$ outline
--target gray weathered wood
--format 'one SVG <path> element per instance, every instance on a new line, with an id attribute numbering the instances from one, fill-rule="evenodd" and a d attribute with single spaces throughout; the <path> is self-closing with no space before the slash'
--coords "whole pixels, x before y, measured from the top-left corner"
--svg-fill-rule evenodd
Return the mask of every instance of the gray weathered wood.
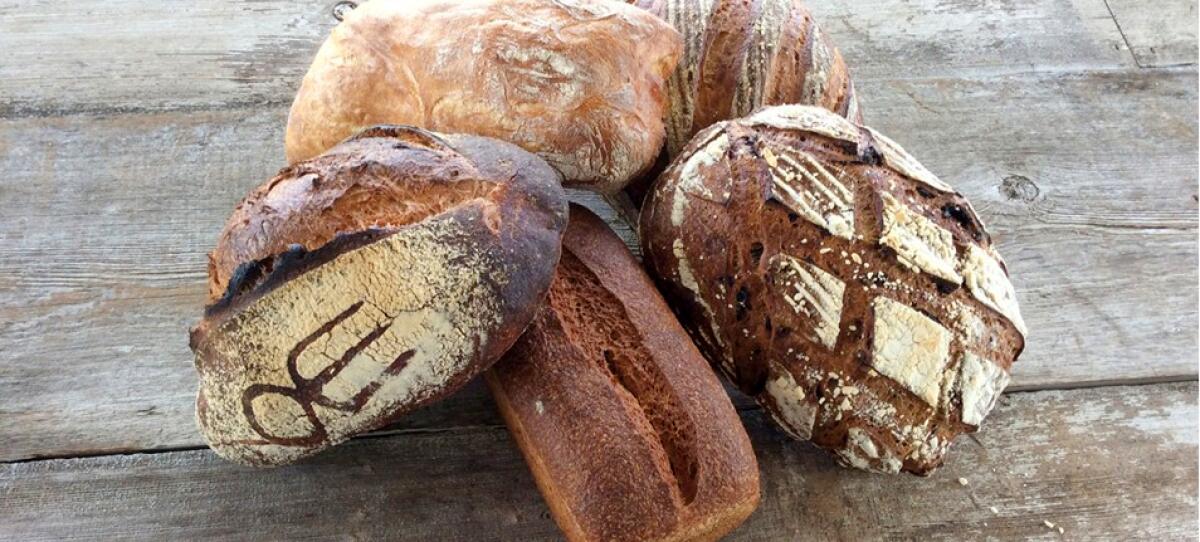
<path id="1" fill-rule="evenodd" d="M 1197 444 L 1196 387 L 1195 383 L 1009 394 L 981 432 L 956 444 L 944 469 L 927 479 L 905 476 L 887 477 L 840 469 L 825 454 L 786 438 L 763 421 L 760 410 L 744 413 L 764 475 L 761 506 L 730 540 L 998 539 L 1091 540 L 1187 540 L 1196 538 Z M 0 538 L 17 540 L 136 539 L 264 539 L 544 540 L 560 537 L 517 451 L 502 427 L 485 427 L 430 434 L 408 434 L 357 440 L 298 465 L 271 470 L 256 470 L 227 463 L 206 450 L 111 456 L 0 465 Z"/>
<path id="2" fill-rule="evenodd" d="M 1197 2 L 1149 2 L 1145 0 L 1106 0 L 1123 36 L 1140 67 L 1151 67 L 1193 65 L 1197 63 Z"/>
<path id="3" fill-rule="evenodd" d="M 0 464 L 0 498 L 0 539 L 388 538 L 417 539 L 551 539 L 560 536 L 479 382 L 446 400 L 298 466 L 263 472 L 230 465 L 203 449 L 191 418 L 195 379 L 185 337 L 203 302 L 204 256 L 234 202 L 280 167 L 285 111 L 314 51 L 334 23 L 328 14 L 334 0 L 213 0 L 201 3 L 0 1 L 0 233 Z M 1196 17 L 1194 0 L 864 0 L 808 3 L 850 62 L 871 124 L 891 135 L 975 202 L 1008 259 L 1032 333 L 1012 390 L 1196 379 L 1197 335 Z M 744 395 L 733 394 L 752 434 L 764 474 L 763 506 L 732 539 L 1197 539 L 1197 400 L 1195 382 L 1009 394 L 981 433 L 956 444 L 946 469 L 930 480 L 880 477 L 838 469 L 824 454 L 779 436 Z M 632 233 L 598 197 L 575 192 L 572 197 L 599 211 L 632 244 Z"/>
<path id="4" fill-rule="evenodd" d="M 282 107 L 231 110 L 0 120 L 0 282 L 0 415 L 0 460 L 199 445 L 191 414 L 195 381 L 185 330 L 198 319 L 204 293 L 204 257 L 232 206 L 252 186 L 269 177 L 281 164 Z M 1019 389 L 1194 377 L 1196 353 L 1196 75 L 1191 72 L 1031 74 L 966 79 L 866 83 L 882 128 L 971 198 L 988 221 L 1010 265 L 1033 335 L 1013 377 Z M 460 423 L 451 418 L 420 412 L 404 422 L 419 427 Z M 599 197 L 575 195 L 604 212 Z"/>
<path id="5" fill-rule="evenodd" d="M 82 112 L 119 112 L 241 107 L 261 103 L 289 104 L 314 52 L 335 22 L 329 14 L 334 0 L 263 0 L 250 3 L 227 0 L 188 4 L 118 0 L 79 3 L 38 0 L 0 4 L 0 116 L 42 116 Z M 825 28 L 837 40 L 859 81 L 1041 71 L 1117 68 L 1134 64 L 1104 0 L 1020 0 L 1000 2 L 925 0 L 862 0 L 853 2 L 809 2 Z M 1131 13 L 1153 6 L 1153 12 L 1182 14 L 1195 6 L 1191 0 L 1127 0 Z M 1194 26 L 1190 35 L 1182 31 L 1171 36 L 1172 48 L 1196 48 Z M 864 94 L 869 115 L 874 97 Z M 1156 45 L 1147 34 L 1144 44 Z"/>
<path id="6" fill-rule="evenodd" d="M 1123 48 L 1122 37 L 1103 0 L 1017 0 L 993 2 L 970 0 L 869 0 L 865 1 L 806 1 L 824 30 L 831 35 L 844 56 L 856 81 L 978 76 L 1034 72 L 1054 72 L 1120 68 L 1134 65 L 1132 57 Z M 861 93 L 868 121 L 875 122 L 873 94 Z M 1167 3 L 1182 4 L 1188 0 L 1171 0 Z M 1148 0 L 1132 0 L 1145 5 Z"/>
<path id="7" fill-rule="evenodd" d="M 336 21 L 329 15 L 333 0 L 269 0 L 253 2 L 222 0 L 198 3 L 146 2 L 134 0 L 108 0 L 88 2 L 0 2 L 0 105 L 0 116 L 43 116 L 74 112 L 122 112 L 176 109 L 225 108 L 264 103 L 289 103 L 318 45 Z"/>

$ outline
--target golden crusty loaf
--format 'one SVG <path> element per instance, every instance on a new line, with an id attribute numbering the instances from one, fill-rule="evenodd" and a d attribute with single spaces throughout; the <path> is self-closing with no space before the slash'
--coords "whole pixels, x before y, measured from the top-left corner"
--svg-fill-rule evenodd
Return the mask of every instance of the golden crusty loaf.
<path id="1" fill-rule="evenodd" d="M 737 526 L 754 510 L 759 498 L 757 463 L 741 422 L 717 379 L 621 240 L 597 217 L 581 207 L 572 207 L 562 258 L 546 304 L 511 351 L 486 376 L 494 396 L 559 526 L 572 541 L 715 540 Z"/>
<path id="2" fill-rule="evenodd" d="M 698 134 L 660 180 L 644 206 L 640 228 L 646 261 L 703 351 L 747 393 L 756 397 L 790 434 L 833 451 L 843 464 L 875 471 L 929 473 L 943 462 L 948 446 L 960 434 L 976 430 L 1007 383 L 1010 368 L 1024 347 L 1025 329 L 1005 266 L 970 203 L 885 136 L 817 107 L 779 106 L 714 126 Z"/>
<path id="3" fill-rule="evenodd" d="M 475 136 L 440 135 L 408 127 L 382 126 L 366 130 L 316 158 L 287 167 L 241 202 L 229 220 L 210 259 L 210 306 L 190 338 L 201 380 L 196 407 L 200 429 L 213 449 L 226 458 L 247 464 L 272 465 L 290 462 L 387 423 L 403 413 L 452 392 L 494 362 L 520 334 L 544 298 L 558 260 L 568 206 L 556 172 L 537 157 L 507 143 Z"/>
<path id="4" fill-rule="evenodd" d="M 286 136 L 287 155 L 290 162 L 313 157 L 365 125 L 380 123 L 408 124 L 444 132 L 471 133 L 509 141 L 541 156 L 564 175 L 567 184 L 613 193 L 653 163 L 663 143 L 664 84 L 682 50 L 679 35 L 664 22 L 640 9 L 611 0 L 374 0 L 358 7 L 338 25 L 318 52 L 291 109 Z"/>

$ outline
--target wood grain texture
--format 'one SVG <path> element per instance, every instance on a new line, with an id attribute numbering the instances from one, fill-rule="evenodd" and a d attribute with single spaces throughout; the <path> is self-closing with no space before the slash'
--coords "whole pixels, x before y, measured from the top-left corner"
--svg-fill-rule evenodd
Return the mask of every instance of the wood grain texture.
<path id="1" fill-rule="evenodd" d="M 0 1 L 0 50 L 6 53 L 0 65 L 0 117 L 57 115 L 84 112 L 136 112 L 225 108 L 267 103 L 288 106 L 316 50 L 335 22 L 330 13 L 334 0 L 264 0 L 248 3 L 231 0 L 215 0 L 186 6 L 129 0 L 66 3 L 49 0 L 22 2 Z M 1006 73 L 1131 67 L 1135 63 L 1104 0 L 1007 0 L 999 3 L 974 0 L 862 0 L 853 2 L 807 2 L 819 22 L 842 51 L 856 81 Z M 1117 12 L 1194 13 L 1194 1 L 1109 0 L 1123 8 Z M 1185 26 L 1170 39 L 1178 48 L 1195 47 L 1195 31 Z M 877 97 L 863 92 L 868 117 Z M 1154 45 L 1150 26 L 1145 26 L 1144 41 L 1136 42 Z M 1130 30 L 1140 29 L 1131 18 Z"/>
<path id="2" fill-rule="evenodd" d="M 1153 67 L 1195 65 L 1197 61 L 1197 2 L 1147 2 L 1143 0 L 1105 0 L 1128 47 L 1140 67 Z"/>
<path id="3" fill-rule="evenodd" d="M 1074 385 L 1085 372 L 1093 383 L 1129 379 L 1159 379 L 1171 373 L 1195 375 L 1197 313 L 1196 308 L 1196 119 L 1195 75 L 1194 71 L 1149 73 L 1103 72 L 1057 76 L 1026 74 L 990 78 L 867 83 L 861 87 L 886 99 L 874 101 L 880 131 L 891 135 L 935 173 L 968 196 L 989 227 L 1009 265 L 1031 331 L 1026 350 L 1013 371 L 1017 388 Z M 1134 349 L 1155 360 L 1129 372 L 1120 368 Z M 1179 360 L 1172 370 L 1160 362 L 1169 358 Z"/>
<path id="4" fill-rule="evenodd" d="M 0 502 L 0 539 L 322 538 L 551 539 L 559 536 L 485 389 L 479 383 L 386 429 L 289 468 L 261 472 L 226 463 L 201 447 L 191 411 L 196 378 L 185 338 L 204 298 L 204 256 L 236 201 L 282 166 L 285 112 L 315 50 L 333 25 L 331 0 L 215 0 L 187 5 L 124 0 L 77 2 L 0 2 L 0 305 L 0 463 Z M 894 138 L 973 201 L 1006 254 L 1032 333 L 1010 389 L 1065 388 L 1197 377 L 1196 9 L 1194 0 L 865 0 L 808 3 L 853 69 L 869 123 Z M 763 506 L 732 539 L 1197 539 L 1197 387 L 1189 383 L 1008 394 L 980 433 L 955 445 L 946 468 L 931 479 L 885 478 L 838 469 L 826 455 L 778 434 L 746 397 L 736 394 L 765 472 Z M 631 231 L 599 197 L 577 193 L 572 197 L 601 213 L 636 250 Z M 53 461 L 30 458 L 141 452 Z"/>
<path id="5" fill-rule="evenodd" d="M 281 166 L 284 111 L 276 106 L 228 110 L 0 120 L 0 238 L 0 344 L 5 370 L 0 373 L 0 414 L 13 423 L 0 424 L 0 460 L 198 445 L 191 409 L 195 378 L 185 332 L 198 319 L 204 296 L 204 257 L 236 201 Z M 1194 377 L 1197 341 L 1196 160 L 1196 73 L 1167 71 L 1021 75 L 868 83 L 880 127 L 973 201 L 1007 257 L 1032 335 L 1013 376 L 1016 389 L 1024 389 Z M 633 247 L 632 232 L 599 197 L 576 192 L 572 197 L 600 212 Z M 404 422 L 419 427 L 458 422 L 420 412 Z"/>
<path id="6" fill-rule="evenodd" d="M 337 22 L 329 13 L 335 0 L 271 0 L 248 2 L 229 0 L 184 4 L 122 0 L 64 4 L 48 1 L 29 2 L 0 1 L 0 49 L 6 53 L 0 65 L 0 116 L 45 116 L 83 112 L 126 112 L 235 107 L 265 103 L 288 105 L 321 40 Z"/>
<path id="7" fill-rule="evenodd" d="M 946 467 L 931 478 L 887 477 L 843 470 L 816 449 L 792 441 L 772 428 L 757 410 L 743 413 L 764 473 L 762 505 L 729 540 L 928 539 L 938 540 L 1011 539 L 1063 540 L 1196 539 L 1197 441 L 1196 387 L 1194 383 L 1009 394 L 977 437 L 956 443 Z M 491 426 L 429 434 L 410 434 L 358 440 L 297 465 L 270 470 L 254 470 L 224 462 L 207 450 L 41 461 L 0 466 L 0 490 L 6 505 L 0 509 L 0 538 L 26 540 L 125 539 L 262 539 L 545 540 L 559 536 L 516 448 L 502 427 Z"/>
<path id="8" fill-rule="evenodd" d="M 1109 69 L 1134 66 L 1133 58 L 1123 48 L 1122 37 L 1103 0 L 1009 0 L 993 2 L 969 0 L 863 0 L 851 2 L 808 1 L 815 17 L 841 50 L 856 84 L 878 80 L 1000 75 L 1016 73 L 1076 71 L 1087 69 Z M 873 103 L 879 98 L 871 92 L 859 92 L 868 124 L 878 124 L 882 117 L 876 114 Z M 1150 0 L 1132 0 L 1147 6 Z"/>

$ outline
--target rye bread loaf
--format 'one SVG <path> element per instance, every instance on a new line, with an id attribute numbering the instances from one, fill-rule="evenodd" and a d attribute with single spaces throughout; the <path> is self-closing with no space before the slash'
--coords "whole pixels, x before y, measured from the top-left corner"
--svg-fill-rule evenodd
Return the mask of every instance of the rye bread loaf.
<path id="1" fill-rule="evenodd" d="M 452 392 L 499 358 L 528 324 L 547 292 L 559 255 L 560 236 L 566 224 L 567 202 L 557 174 L 542 160 L 510 144 L 477 136 L 441 135 L 409 127 L 383 126 L 366 130 L 316 158 L 287 167 L 244 199 L 227 222 L 209 262 L 209 307 L 190 337 L 201 381 L 196 405 L 199 427 L 212 448 L 227 459 L 258 466 L 288 463 L 385 424 L 406 412 Z"/>
<path id="2" fill-rule="evenodd" d="M 486 374 L 490 388 L 559 526 L 572 541 L 715 540 L 737 526 L 755 509 L 759 495 L 757 464 L 748 437 L 718 380 L 622 241 L 597 217 L 581 207 L 572 207 L 562 258 L 546 304 L 511 351 Z"/>
<path id="3" fill-rule="evenodd" d="M 861 110 L 852 80 L 840 53 L 800 0 L 628 0 L 669 22 L 683 36 L 683 53 L 667 84 L 667 112 L 665 153 L 654 170 L 633 182 L 627 189 L 634 204 L 640 203 L 658 175 L 697 132 L 719 121 L 742 117 L 766 105 L 799 104 L 822 107 L 861 123 Z"/>
<path id="4" fill-rule="evenodd" d="M 366 125 L 378 123 L 409 124 L 443 132 L 471 133 L 509 141 L 541 156 L 562 173 L 567 184 L 612 193 L 653 163 L 663 143 L 664 85 L 683 47 L 677 33 L 661 20 L 640 9 L 613 0 L 371 0 L 351 12 L 320 48 L 292 106 L 286 134 L 287 155 L 290 162 L 312 157 Z"/>
<path id="5" fill-rule="evenodd" d="M 646 262 L 707 356 L 747 393 L 756 397 L 788 433 L 833 451 L 843 464 L 874 471 L 927 474 L 941 464 L 950 443 L 961 433 L 975 431 L 1007 383 L 1011 367 L 1024 346 L 1025 328 L 1005 266 L 968 201 L 924 168 L 891 139 L 822 109 L 798 106 L 767 108 L 745 118 L 718 124 L 698 134 L 660 180 L 644 206 L 640 227 Z"/>

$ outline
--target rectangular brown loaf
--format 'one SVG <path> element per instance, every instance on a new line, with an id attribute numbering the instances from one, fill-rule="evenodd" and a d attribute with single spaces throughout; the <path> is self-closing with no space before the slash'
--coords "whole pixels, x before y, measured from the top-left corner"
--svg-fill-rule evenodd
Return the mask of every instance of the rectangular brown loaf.
<path id="1" fill-rule="evenodd" d="M 573 541 L 660 540 L 714 540 L 732 530 L 754 510 L 760 497 L 757 464 L 748 438 L 721 384 L 625 245 L 600 219 L 582 207 L 572 206 L 561 259 L 548 301 L 520 340 L 488 374 L 486 378 L 511 432 L 520 447 L 559 526 Z"/>

